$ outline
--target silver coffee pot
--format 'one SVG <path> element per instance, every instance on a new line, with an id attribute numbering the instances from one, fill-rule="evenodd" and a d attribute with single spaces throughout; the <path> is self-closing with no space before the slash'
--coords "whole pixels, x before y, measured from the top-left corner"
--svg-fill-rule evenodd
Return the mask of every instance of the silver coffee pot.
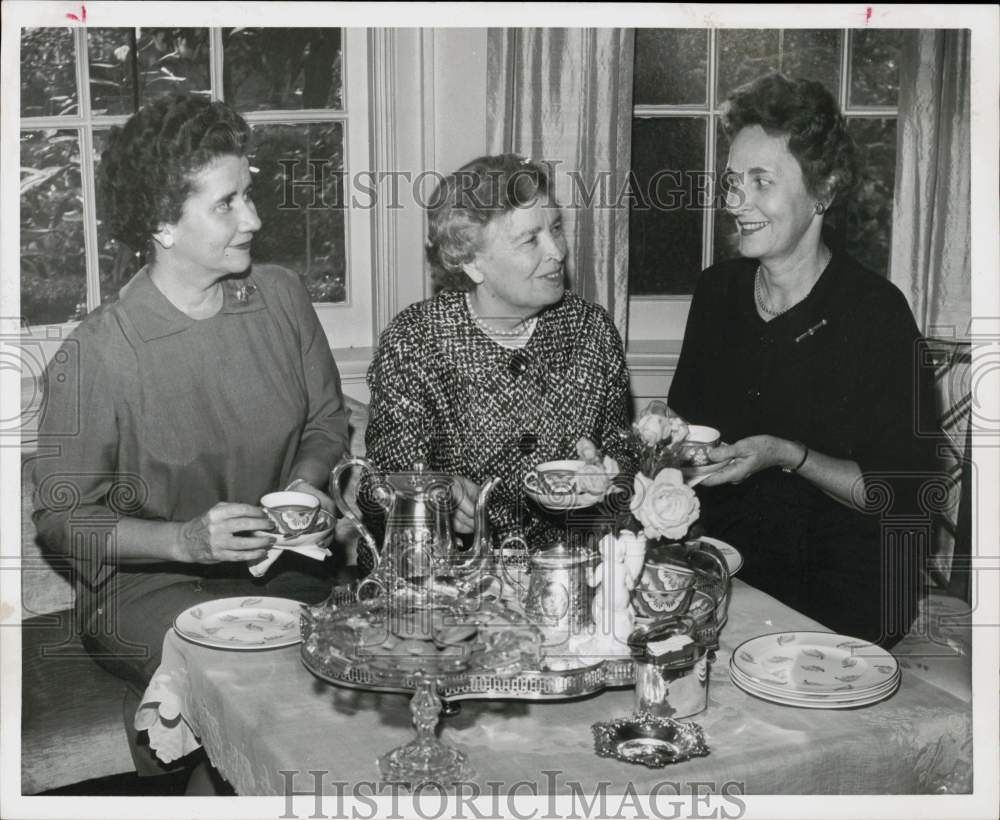
<path id="1" fill-rule="evenodd" d="M 487 514 L 488 499 L 500 478 L 491 478 L 482 485 L 476 501 L 472 544 L 467 550 L 453 532 L 451 521 L 456 504 L 453 494 L 455 476 L 429 470 L 421 463 L 416 463 L 409 472 L 383 473 L 367 459 L 360 457 L 345 457 L 331 473 L 331 493 L 337 507 L 358 531 L 365 547 L 371 554 L 375 578 L 393 584 L 402 581 L 418 586 L 426 586 L 436 579 L 445 578 L 458 582 L 483 572 L 490 557 L 490 529 Z M 340 493 L 340 476 L 353 466 L 371 475 L 372 497 L 386 513 L 385 536 L 380 550 L 369 531 L 348 506 Z"/>

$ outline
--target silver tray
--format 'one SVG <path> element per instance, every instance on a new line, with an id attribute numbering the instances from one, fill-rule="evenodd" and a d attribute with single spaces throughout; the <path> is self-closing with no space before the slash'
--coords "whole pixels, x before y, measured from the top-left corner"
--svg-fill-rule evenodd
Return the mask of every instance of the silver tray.
<path id="1" fill-rule="evenodd" d="M 440 698 L 452 701 L 467 699 L 559 700 L 592 694 L 608 688 L 633 686 L 635 682 L 634 667 L 630 658 L 615 658 L 585 666 L 558 671 L 544 668 L 538 658 L 525 657 L 520 671 L 510 674 L 495 674 L 484 670 L 463 669 L 435 674 Z M 300 657 L 305 667 L 319 678 L 341 686 L 366 690 L 407 693 L 417 689 L 417 676 L 410 671 L 389 669 L 385 667 L 345 658 L 332 647 L 321 621 L 314 616 L 314 608 L 304 608 L 301 624 L 302 638 Z"/>

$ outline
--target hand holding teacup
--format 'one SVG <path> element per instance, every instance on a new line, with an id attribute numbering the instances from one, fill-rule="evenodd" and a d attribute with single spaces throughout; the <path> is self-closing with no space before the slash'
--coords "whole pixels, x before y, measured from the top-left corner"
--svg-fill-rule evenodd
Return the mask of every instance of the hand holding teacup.
<path id="1" fill-rule="evenodd" d="M 200 516 L 180 525 L 176 550 L 177 560 L 190 563 L 209 564 L 233 561 L 257 561 L 266 556 L 268 550 L 277 539 L 268 532 L 259 531 L 269 523 L 263 512 L 258 508 L 247 504 L 230 502 L 218 502 Z"/>
<path id="2" fill-rule="evenodd" d="M 720 431 L 712 427 L 700 425 L 689 425 L 686 437 L 678 443 L 676 447 L 679 467 L 684 468 L 692 467 L 694 468 L 708 466 L 714 461 L 709 458 L 709 452 L 718 447 L 721 437 Z"/>
<path id="3" fill-rule="evenodd" d="M 704 486 L 714 486 L 729 483 L 737 484 L 759 471 L 796 462 L 797 445 L 790 441 L 769 435 L 759 435 L 742 439 L 730 445 L 722 445 L 709 450 L 707 454 L 712 463 L 728 461 L 732 462 L 703 479 Z"/>

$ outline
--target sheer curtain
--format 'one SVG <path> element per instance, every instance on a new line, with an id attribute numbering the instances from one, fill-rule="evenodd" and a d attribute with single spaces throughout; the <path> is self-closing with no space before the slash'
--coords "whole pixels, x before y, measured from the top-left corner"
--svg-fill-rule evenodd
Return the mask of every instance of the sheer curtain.
<path id="1" fill-rule="evenodd" d="M 920 30 L 906 44 L 901 58 L 897 157 L 890 278 L 905 294 L 924 334 L 952 336 L 963 337 L 968 331 L 971 309 L 970 217 L 970 33 L 966 30 Z"/>
<path id="2" fill-rule="evenodd" d="M 935 337 L 928 348 L 934 370 L 938 418 L 945 437 L 938 448 L 949 489 L 934 533 L 931 578 L 969 600 L 969 571 L 952 563 L 971 554 L 970 474 L 971 438 L 970 346 L 967 340 L 971 320 L 970 197 L 970 32 L 963 30 L 920 30 L 912 33 L 901 55 L 897 161 L 890 278 L 907 297 L 919 327 L 928 337 Z"/>
<path id="3" fill-rule="evenodd" d="M 490 153 L 515 152 L 551 163 L 569 244 L 568 270 L 575 290 L 586 299 L 602 305 L 609 311 L 624 339 L 626 331 L 628 299 L 628 204 L 614 205 L 628 178 L 631 162 L 630 148 L 634 35 L 630 29 L 491 29 L 488 34 L 487 138 Z M 593 191 L 593 204 L 585 203 Z"/>

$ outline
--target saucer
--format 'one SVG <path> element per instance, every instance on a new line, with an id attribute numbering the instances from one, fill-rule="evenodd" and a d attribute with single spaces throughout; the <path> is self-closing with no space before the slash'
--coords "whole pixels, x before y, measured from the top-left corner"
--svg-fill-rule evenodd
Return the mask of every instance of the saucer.
<path id="1" fill-rule="evenodd" d="M 622 492 L 621 488 L 612 485 L 606 493 L 598 495 L 589 493 L 538 493 L 524 486 L 525 493 L 535 502 L 549 510 L 556 511 L 566 511 L 584 509 L 593 506 L 613 492 Z"/>
<path id="2" fill-rule="evenodd" d="M 679 468 L 681 473 L 685 480 L 707 476 L 729 465 L 732 461 L 722 461 L 700 466 L 688 466 Z"/>

